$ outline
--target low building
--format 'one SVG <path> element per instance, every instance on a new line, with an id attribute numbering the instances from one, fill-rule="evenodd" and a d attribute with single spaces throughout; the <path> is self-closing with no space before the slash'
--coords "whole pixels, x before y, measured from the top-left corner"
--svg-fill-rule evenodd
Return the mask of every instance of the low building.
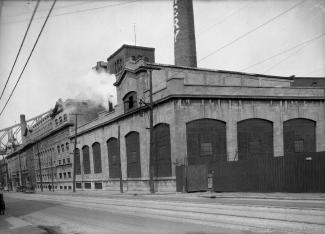
<path id="1" fill-rule="evenodd" d="M 176 165 L 207 165 L 208 173 L 213 173 L 213 164 L 218 162 L 244 160 L 256 157 L 272 158 L 294 153 L 315 152 L 325 151 L 325 100 L 323 87 L 296 87 L 292 85 L 294 81 L 293 77 L 286 77 L 197 68 L 154 63 L 154 48 L 124 45 L 108 58 L 108 70 L 116 76 L 117 104 L 114 111 L 101 113 L 98 118 L 78 127 L 76 169 L 77 167 L 77 189 L 92 189 L 119 190 L 122 181 L 124 191 L 148 191 L 150 179 L 149 165 L 151 165 L 156 191 L 176 191 Z M 152 145 L 150 141 L 150 79 L 152 82 L 153 118 Z M 150 144 L 152 149 L 152 158 L 150 159 Z"/>
<path id="2" fill-rule="evenodd" d="M 98 112 L 105 109 L 99 104 L 89 100 L 79 100 L 69 99 L 65 101 L 59 100 L 53 109 L 29 127 L 23 125 L 27 123 L 22 120 L 22 129 L 27 129 L 23 133 L 23 144 L 14 151 L 7 157 L 8 161 L 10 179 L 14 188 L 21 185 L 27 186 L 29 188 L 41 190 L 45 189 L 52 190 L 72 190 L 72 178 L 73 170 L 72 166 L 73 156 L 73 148 L 70 142 L 70 133 L 74 132 L 75 118 L 75 114 L 79 114 L 78 120 L 78 124 L 82 124 L 96 117 Z"/>

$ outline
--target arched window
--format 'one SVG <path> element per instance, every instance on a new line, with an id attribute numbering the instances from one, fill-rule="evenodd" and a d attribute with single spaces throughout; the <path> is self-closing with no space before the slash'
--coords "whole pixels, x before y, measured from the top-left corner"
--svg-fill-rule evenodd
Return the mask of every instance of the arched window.
<path id="1" fill-rule="evenodd" d="M 63 121 L 67 121 L 67 114 L 64 114 L 63 117 Z"/>
<path id="2" fill-rule="evenodd" d="M 58 144 L 57 149 L 58 153 L 60 153 L 60 146 Z"/>
<path id="3" fill-rule="evenodd" d="M 120 176 L 121 171 L 120 160 L 120 154 L 118 146 L 118 140 L 115 138 L 110 138 L 107 142 L 107 147 L 109 166 L 109 177 L 112 178 L 119 178 Z"/>
<path id="4" fill-rule="evenodd" d="M 61 125 L 62 121 L 62 116 L 60 116 L 59 118 L 59 122 Z"/>
<path id="5" fill-rule="evenodd" d="M 225 122 L 213 119 L 199 119 L 190 122 L 186 124 L 187 147 L 187 151 L 188 159 L 189 164 L 199 164 L 203 163 L 209 165 L 210 165 L 215 161 L 227 161 L 226 140 L 226 124 Z"/>
<path id="6" fill-rule="evenodd" d="M 75 164 L 76 170 L 76 175 L 80 175 L 81 173 L 80 157 L 80 151 L 77 147 L 76 149 L 76 160 Z"/>
<path id="7" fill-rule="evenodd" d="M 140 153 L 139 134 L 138 132 L 129 132 L 125 137 L 126 146 L 127 162 L 127 177 L 130 178 L 140 178 L 141 176 L 141 172 Z"/>
<path id="8" fill-rule="evenodd" d="M 57 127 L 58 123 L 58 120 L 56 118 L 55 120 L 55 124 Z"/>
<path id="9" fill-rule="evenodd" d="M 61 151 L 64 152 L 64 146 L 65 145 L 61 144 Z"/>
<path id="10" fill-rule="evenodd" d="M 83 156 L 83 160 L 84 174 L 90 174 L 91 172 L 90 167 L 90 163 L 89 148 L 88 146 L 84 146 L 82 149 Z"/>
<path id="11" fill-rule="evenodd" d="M 170 130 L 169 125 L 165 123 L 161 123 L 161 124 L 156 125 L 153 130 L 153 136 L 154 148 L 153 153 L 154 151 L 153 157 L 154 157 L 151 162 L 153 162 L 152 164 L 153 168 L 152 168 L 155 177 L 167 177 L 172 176 L 171 157 L 170 136 Z"/>
<path id="12" fill-rule="evenodd" d="M 252 118 L 254 119 L 249 119 L 241 121 L 237 123 L 237 127 L 238 135 L 237 133 L 238 143 L 238 159 L 240 160 L 252 158 L 257 157 L 273 157 L 273 123 L 267 120 Z"/>
<path id="13" fill-rule="evenodd" d="M 95 142 L 92 146 L 93 155 L 93 159 L 94 173 L 100 173 L 102 172 L 101 159 L 101 155 L 100 144 L 97 142 Z"/>
<path id="14" fill-rule="evenodd" d="M 69 148 L 69 144 L 70 143 L 66 142 L 66 149 L 68 152 Z"/>
<path id="15" fill-rule="evenodd" d="M 284 122 L 283 127 L 284 154 L 292 153 L 316 152 L 316 122 L 312 120 L 300 118 L 296 119 L 291 119 Z"/>
<path id="16" fill-rule="evenodd" d="M 123 100 L 124 106 L 124 111 L 126 112 L 134 109 L 137 108 L 138 104 L 137 106 L 137 93 L 133 91 L 131 92 L 130 92 L 124 96 Z"/>

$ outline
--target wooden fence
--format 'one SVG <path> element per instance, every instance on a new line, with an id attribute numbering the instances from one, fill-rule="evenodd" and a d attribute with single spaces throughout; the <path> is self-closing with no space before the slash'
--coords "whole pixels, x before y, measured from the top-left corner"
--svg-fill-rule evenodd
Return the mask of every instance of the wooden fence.
<path id="1" fill-rule="evenodd" d="M 325 152 L 318 152 L 316 153 L 305 153 L 285 155 L 284 157 L 260 158 L 256 158 L 244 160 L 228 162 L 218 162 L 214 164 L 213 185 L 213 191 L 254 192 L 325 192 Z"/>

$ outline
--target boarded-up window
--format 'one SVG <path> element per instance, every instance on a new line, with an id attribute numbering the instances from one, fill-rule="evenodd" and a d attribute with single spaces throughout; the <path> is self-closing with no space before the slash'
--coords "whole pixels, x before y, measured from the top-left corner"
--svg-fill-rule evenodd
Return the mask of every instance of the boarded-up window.
<path id="1" fill-rule="evenodd" d="M 134 92 L 130 92 L 124 96 L 123 100 L 124 104 L 124 111 L 126 112 L 134 109 L 137 108 L 138 104 L 137 106 L 137 93 L 133 91 Z"/>
<path id="2" fill-rule="evenodd" d="M 92 145 L 93 155 L 94 172 L 95 173 L 100 173 L 102 172 L 101 159 L 101 155 L 100 144 L 97 142 L 96 142 Z"/>
<path id="3" fill-rule="evenodd" d="M 170 139 L 170 129 L 168 124 L 163 123 L 155 126 L 153 132 L 153 140 L 154 144 L 153 155 L 152 163 L 154 175 L 156 177 L 165 177 L 172 176 L 171 158 Z"/>
<path id="4" fill-rule="evenodd" d="M 84 183 L 85 190 L 86 189 L 91 189 L 91 183 L 85 182 L 87 183 Z"/>
<path id="5" fill-rule="evenodd" d="M 91 172 L 90 167 L 90 163 L 89 148 L 88 146 L 84 146 L 82 149 L 83 156 L 83 160 L 84 174 L 90 174 Z"/>
<path id="6" fill-rule="evenodd" d="M 125 136 L 126 145 L 127 159 L 127 176 L 130 178 L 140 178 L 141 176 L 141 172 L 140 153 L 139 136 L 139 132 L 131 132 Z"/>
<path id="7" fill-rule="evenodd" d="M 120 176 L 121 169 L 120 168 L 120 154 L 118 146 L 118 140 L 115 138 L 110 138 L 107 142 L 108 159 L 109 163 L 109 177 L 112 178 L 119 178 Z"/>
<path id="8" fill-rule="evenodd" d="M 295 140 L 294 145 L 294 151 L 297 152 L 304 152 L 304 146 L 303 148 L 304 144 L 304 141 L 302 140 Z"/>
<path id="9" fill-rule="evenodd" d="M 95 189 L 102 189 L 102 183 L 100 182 L 95 182 Z"/>
<path id="10" fill-rule="evenodd" d="M 293 153 L 312 152 L 316 152 L 316 122 L 312 120 L 306 119 L 299 118 L 295 119 L 292 119 L 284 122 L 283 130 L 284 144 L 284 153 Z"/>
<path id="11" fill-rule="evenodd" d="M 237 123 L 237 127 L 238 135 L 237 133 L 238 143 L 238 156 L 239 160 L 242 160 L 255 157 L 273 157 L 273 123 L 270 121 L 261 119 L 257 119 L 249 119 L 241 121 Z"/>
<path id="12" fill-rule="evenodd" d="M 186 124 L 187 148 L 187 152 L 189 164 L 204 164 L 211 165 L 212 162 L 217 161 L 224 161 L 227 159 L 226 142 L 226 123 L 222 121 L 211 119 L 198 119 L 190 122 Z"/>

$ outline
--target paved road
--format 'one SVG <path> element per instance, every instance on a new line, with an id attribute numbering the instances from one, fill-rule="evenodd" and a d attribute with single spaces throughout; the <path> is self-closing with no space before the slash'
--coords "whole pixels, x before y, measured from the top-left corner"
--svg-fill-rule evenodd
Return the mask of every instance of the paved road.
<path id="1" fill-rule="evenodd" d="M 0 218 L 0 223 L 7 220 L 7 225 L 0 225 L 1 234 L 1 226 L 5 230 L 27 230 L 32 227 L 39 226 L 51 233 L 183 233 L 188 234 L 235 233 L 325 233 L 325 210 L 320 207 L 321 201 L 296 201 L 288 207 L 281 207 L 285 201 L 279 201 L 263 199 L 262 200 L 246 199 L 249 204 L 243 204 L 244 199 L 225 198 L 220 200 L 194 197 L 183 199 L 179 197 L 150 196 L 124 197 L 119 196 L 109 197 L 96 197 L 61 195 L 50 195 L 10 193 L 5 195 L 9 216 Z M 30 233 L 25 231 L 20 233 Z"/>

